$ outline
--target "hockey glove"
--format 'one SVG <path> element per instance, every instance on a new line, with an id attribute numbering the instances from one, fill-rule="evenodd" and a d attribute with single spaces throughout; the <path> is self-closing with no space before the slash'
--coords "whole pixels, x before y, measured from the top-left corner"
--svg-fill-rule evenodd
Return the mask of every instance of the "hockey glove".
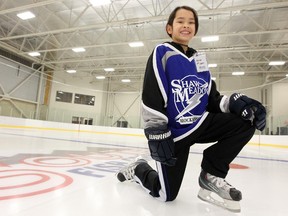
<path id="1" fill-rule="evenodd" d="M 250 120 L 252 123 L 256 128 L 257 129 L 261 131 L 265 128 L 266 122 L 266 110 L 264 106 L 259 102 L 258 101 L 248 97 L 245 95 L 239 93 L 235 93 L 230 96 L 229 103 L 229 108 L 230 112 L 240 116 L 245 120 Z"/>
<path id="2" fill-rule="evenodd" d="M 152 158 L 157 161 L 169 166 L 174 166 L 177 160 L 174 156 L 174 147 L 175 145 L 173 139 L 171 135 L 171 131 L 165 127 L 166 128 L 162 128 L 160 127 L 158 128 L 150 128 L 144 129 L 145 134 L 146 138 L 147 136 L 150 153 Z"/>

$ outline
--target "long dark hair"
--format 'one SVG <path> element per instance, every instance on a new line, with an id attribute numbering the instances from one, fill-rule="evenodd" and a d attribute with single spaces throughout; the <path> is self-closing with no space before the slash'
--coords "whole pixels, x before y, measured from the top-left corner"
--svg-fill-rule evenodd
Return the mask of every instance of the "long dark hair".
<path id="1" fill-rule="evenodd" d="M 166 25 L 166 30 L 168 25 L 172 26 L 177 12 L 178 10 L 183 9 L 190 11 L 194 14 L 195 24 L 195 34 L 193 35 L 196 35 L 198 31 L 199 22 L 198 20 L 198 16 L 196 10 L 191 7 L 187 6 L 178 6 L 180 7 L 176 7 L 171 13 L 169 17 Z M 167 33 L 171 38 L 171 33 L 170 35 L 167 31 Z"/>

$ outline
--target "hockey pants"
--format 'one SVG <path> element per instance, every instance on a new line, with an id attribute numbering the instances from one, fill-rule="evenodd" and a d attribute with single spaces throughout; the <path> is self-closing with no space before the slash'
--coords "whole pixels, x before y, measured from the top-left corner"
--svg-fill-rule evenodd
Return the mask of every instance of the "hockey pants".
<path id="1" fill-rule="evenodd" d="M 255 127 L 251 125 L 251 121 L 245 121 L 238 116 L 228 113 L 210 113 L 200 127 L 193 133 L 182 140 L 175 143 L 175 154 L 177 158 L 176 165 L 172 167 L 164 165 L 156 161 L 157 171 L 153 170 L 148 164 L 141 164 L 136 167 L 135 172 L 136 178 L 138 178 L 140 184 L 154 197 L 164 201 L 172 201 L 177 197 L 184 175 L 189 154 L 190 146 L 196 143 L 206 143 L 217 142 L 204 150 L 201 168 L 205 171 L 213 175 L 223 178 L 225 178 L 229 170 L 229 165 L 239 153 L 252 137 L 255 131 Z"/>

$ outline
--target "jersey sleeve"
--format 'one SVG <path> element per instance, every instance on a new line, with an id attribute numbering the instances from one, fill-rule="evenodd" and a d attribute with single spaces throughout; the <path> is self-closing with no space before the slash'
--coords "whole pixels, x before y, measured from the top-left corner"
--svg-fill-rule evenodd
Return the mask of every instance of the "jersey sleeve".
<path id="1" fill-rule="evenodd" d="M 147 62 L 146 68 L 143 85 L 142 98 L 142 117 L 144 121 L 144 128 L 153 127 L 157 127 L 161 125 L 164 125 L 168 123 L 168 119 L 166 115 L 165 101 L 163 97 L 163 94 L 160 89 L 158 81 L 155 74 L 155 67 L 158 67 L 152 63 L 156 60 L 152 58 L 157 58 L 157 56 L 153 53 L 157 51 L 155 49 L 152 54 L 150 56 Z M 156 69 L 157 71 L 159 68 Z"/>
<path id="2" fill-rule="evenodd" d="M 207 111 L 213 113 L 228 113 L 229 111 L 229 107 L 228 109 L 229 103 L 229 99 L 226 95 L 222 95 L 218 92 L 216 87 L 216 83 L 212 80 L 212 84 L 207 107 Z"/>

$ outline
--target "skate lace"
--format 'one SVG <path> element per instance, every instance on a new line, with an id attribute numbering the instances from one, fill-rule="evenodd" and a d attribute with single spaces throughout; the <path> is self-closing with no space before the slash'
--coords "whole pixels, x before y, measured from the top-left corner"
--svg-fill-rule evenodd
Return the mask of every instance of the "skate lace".
<path id="1" fill-rule="evenodd" d="M 225 179 L 218 177 L 210 175 L 209 174 L 208 178 L 211 182 L 219 188 L 223 188 L 224 190 L 228 191 L 232 188 L 233 188 Z"/>
<path id="2" fill-rule="evenodd" d="M 123 168 L 118 172 L 121 173 L 125 176 L 126 180 L 132 180 L 134 179 L 135 171 L 136 166 L 140 163 L 146 162 L 147 164 L 147 161 L 140 156 L 136 158 L 135 157 L 134 162 L 133 162 L 127 166 Z"/>
<path id="3" fill-rule="evenodd" d="M 134 169 L 136 164 L 134 163 L 132 164 L 128 167 L 120 171 L 125 177 L 127 180 L 131 180 L 133 178 L 134 174 Z"/>

